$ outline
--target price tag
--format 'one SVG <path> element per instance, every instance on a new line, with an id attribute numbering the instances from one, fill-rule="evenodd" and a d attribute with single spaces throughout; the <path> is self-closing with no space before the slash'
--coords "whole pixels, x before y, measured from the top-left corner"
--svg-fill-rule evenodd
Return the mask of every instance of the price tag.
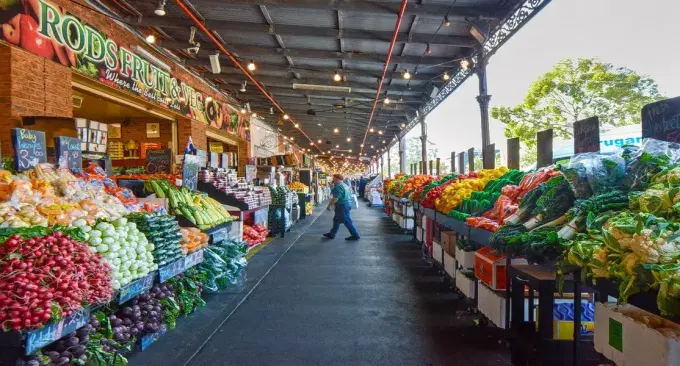
<path id="1" fill-rule="evenodd" d="M 162 149 L 158 150 L 150 150 L 146 151 L 146 164 L 145 169 L 147 173 L 152 174 L 166 173 L 170 173 L 171 168 L 172 152 L 170 149 Z"/>
<path id="2" fill-rule="evenodd" d="M 575 154 L 600 151 L 599 117 L 592 117 L 587 119 L 574 122 L 574 130 L 573 134 L 574 138 L 574 152 Z"/>
<path id="3" fill-rule="evenodd" d="M 147 275 L 147 276 L 132 282 L 126 285 L 120 290 L 119 299 L 119 304 L 122 304 L 135 297 L 151 289 L 153 285 L 154 275 L 152 274 Z"/>
<path id="4" fill-rule="evenodd" d="M 673 142 L 680 142 L 680 97 L 676 97 L 645 105 L 642 109 L 641 113 L 642 123 L 642 138 L 653 138 L 664 141 Z"/>
<path id="5" fill-rule="evenodd" d="M 179 274 L 184 272 L 184 268 L 185 258 L 180 259 L 175 261 L 169 264 L 159 268 L 159 280 L 162 284 L 169 279 L 178 275 Z"/>
<path id="6" fill-rule="evenodd" d="M 150 345 L 154 343 L 159 339 L 166 333 L 167 329 L 166 325 L 161 325 L 161 329 L 157 332 L 149 335 L 143 336 L 141 339 L 141 350 L 143 351 L 147 349 Z"/>
<path id="7" fill-rule="evenodd" d="M 19 128 L 15 128 L 11 130 L 12 141 L 14 149 L 14 161 L 15 169 L 20 172 L 32 169 L 37 165 L 41 163 L 45 163 L 47 159 L 45 133 L 43 132 Z"/>
<path id="8" fill-rule="evenodd" d="M 200 250 L 186 256 L 185 258 L 184 269 L 185 271 L 190 268 L 202 262 L 204 257 L 204 250 Z"/>
<path id="9" fill-rule="evenodd" d="M 609 318 L 609 336 L 608 342 L 610 346 L 623 353 L 623 329 L 622 325 L 619 321 Z"/>
<path id="10" fill-rule="evenodd" d="M 211 235 L 211 244 L 219 243 L 220 242 L 226 239 L 230 230 L 230 226 L 221 229 L 215 232 Z"/>
<path id="11" fill-rule="evenodd" d="M 90 312 L 88 308 L 83 308 L 74 312 L 72 315 L 65 318 L 61 321 L 51 323 L 40 329 L 28 332 L 26 336 L 26 356 L 37 350 L 42 348 L 50 344 L 75 331 L 86 324 L 90 318 Z"/>
<path id="12" fill-rule="evenodd" d="M 56 155 L 59 168 L 80 169 L 82 168 L 82 160 L 81 139 L 76 138 L 60 136 L 54 138 L 55 142 Z"/>

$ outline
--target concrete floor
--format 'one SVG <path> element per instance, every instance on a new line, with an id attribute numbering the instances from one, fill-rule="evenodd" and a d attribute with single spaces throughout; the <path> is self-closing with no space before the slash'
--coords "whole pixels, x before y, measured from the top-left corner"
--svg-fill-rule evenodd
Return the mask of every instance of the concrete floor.
<path id="1" fill-rule="evenodd" d="M 370 208 L 360 201 L 360 209 L 351 212 L 362 239 L 358 242 L 345 242 L 344 237 L 349 235 L 344 226 L 335 240 L 328 240 L 320 236 L 330 228 L 332 213 L 316 208 L 314 214 L 293 227 L 284 239 L 276 239 L 251 259 L 248 269 L 248 286 L 242 293 L 210 295 L 207 300 L 208 305 L 188 318 L 178 321 L 177 329 L 169 332 L 145 352 L 134 354 L 131 365 L 508 365 L 509 354 L 499 342 L 502 333 L 492 328 L 480 328 L 473 325 L 474 316 L 466 311 L 467 304 L 451 291 L 438 274 L 422 259 L 419 247 L 379 210 Z"/>

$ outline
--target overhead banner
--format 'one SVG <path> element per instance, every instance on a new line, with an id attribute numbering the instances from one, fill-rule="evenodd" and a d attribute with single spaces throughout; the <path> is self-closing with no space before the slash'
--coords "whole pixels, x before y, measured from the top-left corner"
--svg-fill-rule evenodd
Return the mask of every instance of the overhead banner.
<path id="1" fill-rule="evenodd" d="M 216 101 L 210 96 L 204 95 L 186 83 L 172 76 L 170 68 L 159 62 L 153 63 L 137 54 L 129 47 L 125 47 L 98 30 L 69 13 L 64 9 L 45 0 L 30 0 L 26 1 L 16 0 L 6 0 L 0 8 L 0 20 L 2 28 L 0 39 L 38 55 L 78 71 L 92 78 L 116 88 L 129 91 L 143 98 L 216 128 L 224 130 L 249 141 L 249 119 L 247 115 L 241 115 L 227 104 Z"/>

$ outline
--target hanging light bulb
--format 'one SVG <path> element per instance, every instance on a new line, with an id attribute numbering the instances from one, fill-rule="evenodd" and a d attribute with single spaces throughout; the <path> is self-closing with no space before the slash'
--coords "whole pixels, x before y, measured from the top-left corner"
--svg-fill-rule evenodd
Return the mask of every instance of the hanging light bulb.
<path id="1" fill-rule="evenodd" d="M 359 146 L 363 148 L 364 146 L 364 144 L 362 144 Z"/>
<path id="2" fill-rule="evenodd" d="M 247 110 L 246 109 L 242 107 L 240 111 L 242 115 L 243 114 L 246 114 L 247 112 Z"/>
<path id="3" fill-rule="evenodd" d="M 403 122 L 400 126 L 402 129 L 406 127 L 406 126 Z"/>
<path id="4" fill-rule="evenodd" d="M 316 141 L 318 142 L 317 143 L 321 144 L 322 142 L 322 140 L 320 139 Z"/>
<path id="5" fill-rule="evenodd" d="M 309 144 L 310 146 L 314 146 L 314 142 L 310 142 Z"/>
<path id="6" fill-rule="evenodd" d="M 286 114 L 284 114 L 283 117 L 284 120 L 288 120 L 289 118 L 290 117 Z"/>
<path id="7" fill-rule="evenodd" d="M 338 132 L 339 134 L 339 129 L 338 128 L 334 128 L 333 132 L 337 134 Z"/>
<path id="8" fill-rule="evenodd" d="M 295 123 L 294 126 L 295 128 L 299 128 L 299 123 Z"/>
<path id="9" fill-rule="evenodd" d="M 342 77 L 340 73 L 336 71 L 336 72 L 333 77 L 333 79 L 335 82 L 339 82 L 342 81 Z"/>
<path id="10" fill-rule="evenodd" d="M 380 129 L 378 132 L 379 135 L 382 135 L 383 133 L 382 129 L 381 131 Z"/>
<path id="11" fill-rule="evenodd" d="M 405 70 L 402 75 L 403 78 L 407 80 L 410 80 L 411 79 L 411 75 L 409 71 L 407 70 Z"/>
<path id="12" fill-rule="evenodd" d="M 250 61 L 247 66 L 247 69 L 252 72 L 256 70 L 257 68 L 256 63 L 255 65 L 254 60 L 250 60 Z"/>
<path id="13" fill-rule="evenodd" d="M 450 74 L 449 76 L 448 72 L 444 72 L 443 77 L 442 75 L 443 80 L 449 80 L 450 78 Z"/>
<path id="14" fill-rule="evenodd" d="M 431 47 L 429 43 L 428 43 L 426 47 L 426 49 L 425 53 L 429 55 L 430 53 L 431 55 L 432 50 L 431 52 Z"/>
<path id="15" fill-rule="evenodd" d="M 346 141 L 349 142 L 352 140 L 351 137 L 347 137 Z"/>
<path id="16" fill-rule="evenodd" d="M 256 118 L 258 115 L 256 112 L 253 112 L 252 115 L 252 117 Z"/>
<path id="17" fill-rule="evenodd" d="M 374 149 L 374 145 L 371 145 L 371 149 Z"/>
<path id="18" fill-rule="evenodd" d="M 370 128 L 370 130 L 368 130 L 372 133 L 375 132 L 374 128 Z"/>
<path id="19" fill-rule="evenodd" d="M 460 65 L 463 70 L 467 70 L 469 66 L 469 61 L 467 59 L 463 59 L 460 64 Z"/>
<path id="20" fill-rule="evenodd" d="M 292 136 L 289 138 L 292 142 L 294 139 L 294 137 Z"/>
<path id="21" fill-rule="evenodd" d="M 445 16 L 444 24 L 447 28 L 448 27 L 451 25 L 451 21 L 449 20 L 448 16 Z"/>
<path id="22" fill-rule="evenodd" d="M 165 7 L 166 3 L 166 0 L 160 0 L 158 6 L 154 11 L 155 14 L 159 16 L 163 16 L 166 15 Z"/>
<path id="23" fill-rule="evenodd" d="M 156 38 L 154 34 L 148 34 L 145 39 L 147 43 L 152 44 L 156 42 Z"/>
<path id="24" fill-rule="evenodd" d="M 339 145 L 335 145 L 336 149 L 339 148 Z"/>
<path id="25" fill-rule="evenodd" d="M 388 105 L 389 103 L 390 105 L 390 99 L 387 97 L 385 97 L 384 102 L 384 104 Z"/>

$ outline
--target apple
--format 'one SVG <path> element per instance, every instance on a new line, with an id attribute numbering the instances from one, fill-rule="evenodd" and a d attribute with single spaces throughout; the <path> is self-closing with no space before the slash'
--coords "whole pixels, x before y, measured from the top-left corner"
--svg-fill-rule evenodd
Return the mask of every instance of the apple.
<path id="1" fill-rule="evenodd" d="M 2 25 L 2 30 L 3 38 L 9 42 L 15 45 L 19 45 L 20 41 L 20 19 L 21 15 L 19 14 L 8 21 L 10 22 Z"/>

